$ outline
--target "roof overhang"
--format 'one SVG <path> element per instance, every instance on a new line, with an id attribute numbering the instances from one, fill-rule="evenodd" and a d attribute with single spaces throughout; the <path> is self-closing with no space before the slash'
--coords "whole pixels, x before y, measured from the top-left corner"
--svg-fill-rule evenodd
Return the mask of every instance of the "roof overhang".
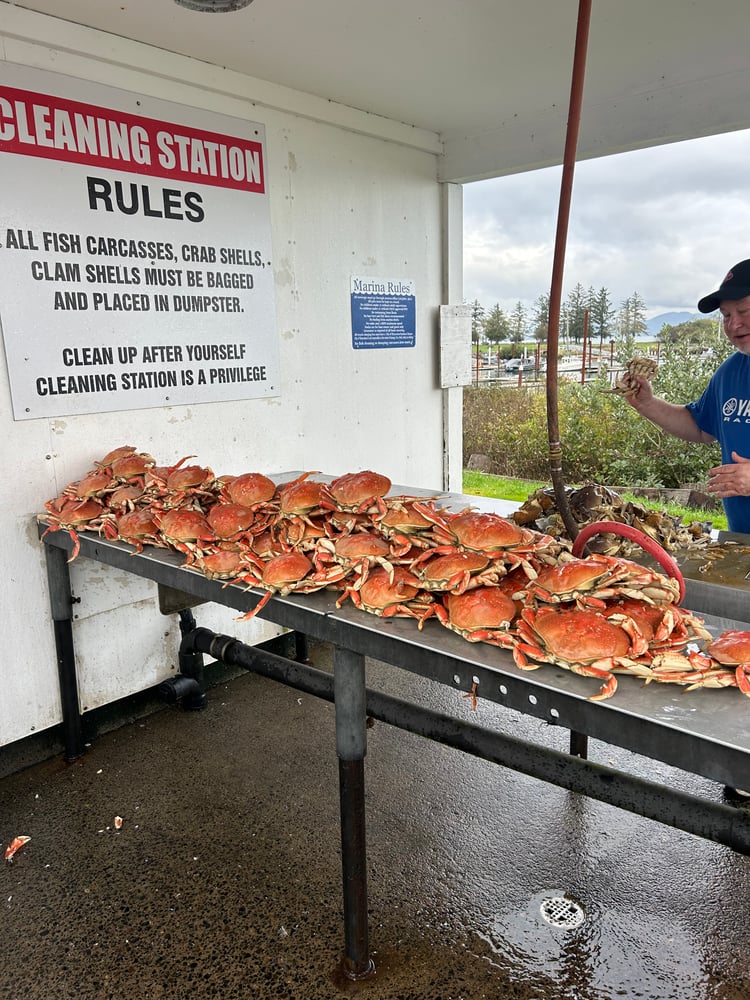
<path id="1" fill-rule="evenodd" d="M 396 142 L 411 130 L 439 155 L 438 176 L 444 181 L 465 182 L 562 163 L 566 129 L 578 6 L 574 0 L 386 0 L 256 0 L 242 10 L 220 13 L 197 13 L 168 0 L 125 0 L 115 3 L 98 0 L 0 0 L 0 5 L 37 12 L 219 67 L 262 83 L 278 85 L 338 107 L 343 121 L 349 109 L 393 123 Z M 749 127 L 750 64 L 744 32 L 735 29 L 746 21 L 746 0 L 593 0 L 578 151 L 579 160 Z"/>

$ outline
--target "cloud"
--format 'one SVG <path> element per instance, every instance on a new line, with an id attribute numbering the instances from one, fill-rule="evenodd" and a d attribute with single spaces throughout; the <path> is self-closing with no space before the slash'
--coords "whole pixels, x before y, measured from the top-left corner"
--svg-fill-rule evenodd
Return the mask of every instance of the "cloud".
<path id="1" fill-rule="evenodd" d="M 750 131 L 741 131 L 576 163 L 565 258 L 563 297 L 579 282 L 584 288 L 607 288 L 615 308 L 636 290 L 646 303 L 647 317 L 671 310 L 695 312 L 697 299 L 715 288 L 731 265 L 750 256 L 750 182 L 746 165 L 750 157 Z M 540 294 L 549 292 L 563 168 L 556 167 L 464 185 L 464 298 L 490 308 L 496 304 L 509 311 L 519 299 L 531 308 Z"/>

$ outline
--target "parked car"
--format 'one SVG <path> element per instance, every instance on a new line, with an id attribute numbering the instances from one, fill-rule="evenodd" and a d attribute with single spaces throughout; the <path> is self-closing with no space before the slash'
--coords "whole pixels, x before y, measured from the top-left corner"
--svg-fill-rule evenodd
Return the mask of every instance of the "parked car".
<path id="1" fill-rule="evenodd" d="M 516 373 L 520 371 L 526 372 L 533 371 L 535 367 L 535 361 L 531 358 L 526 358 L 516 357 L 508 360 L 505 364 L 505 369 L 506 373 Z"/>

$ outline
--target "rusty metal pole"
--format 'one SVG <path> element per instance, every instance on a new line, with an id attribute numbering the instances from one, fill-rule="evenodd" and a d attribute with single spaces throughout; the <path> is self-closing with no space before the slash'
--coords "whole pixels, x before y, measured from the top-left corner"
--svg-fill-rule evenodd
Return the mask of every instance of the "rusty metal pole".
<path id="1" fill-rule="evenodd" d="M 562 475 L 562 445 L 560 441 L 558 401 L 558 350 L 560 313 L 564 264 L 572 187 L 579 128 L 592 0 L 580 0 L 578 16 L 568 118 L 550 295 L 546 386 L 549 459 L 550 472 L 558 511 L 572 540 L 578 535 L 578 528 L 570 510 Z"/>

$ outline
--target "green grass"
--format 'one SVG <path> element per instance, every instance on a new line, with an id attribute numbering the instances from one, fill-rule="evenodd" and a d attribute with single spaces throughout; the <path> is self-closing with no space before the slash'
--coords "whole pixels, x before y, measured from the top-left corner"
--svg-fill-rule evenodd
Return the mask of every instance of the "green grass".
<path id="1" fill-rule="evenodd" d="M 464 469 L 463 476 L 463 493 L 470 495 L 483 496 L 507 500 L 521 504 L 538 489 L 551 487 L 551 482 L 536 482 L 502 477 Z M 714 529 L 727 530 L 727 521 L 723 511 L 714 511 L 686 508 L 671 502 L 656 502 L 624 492 L 619 495 L 625 500 L 653 510 L 662 511 L 687 523 L 694 521 L 711 522 Z"/>

